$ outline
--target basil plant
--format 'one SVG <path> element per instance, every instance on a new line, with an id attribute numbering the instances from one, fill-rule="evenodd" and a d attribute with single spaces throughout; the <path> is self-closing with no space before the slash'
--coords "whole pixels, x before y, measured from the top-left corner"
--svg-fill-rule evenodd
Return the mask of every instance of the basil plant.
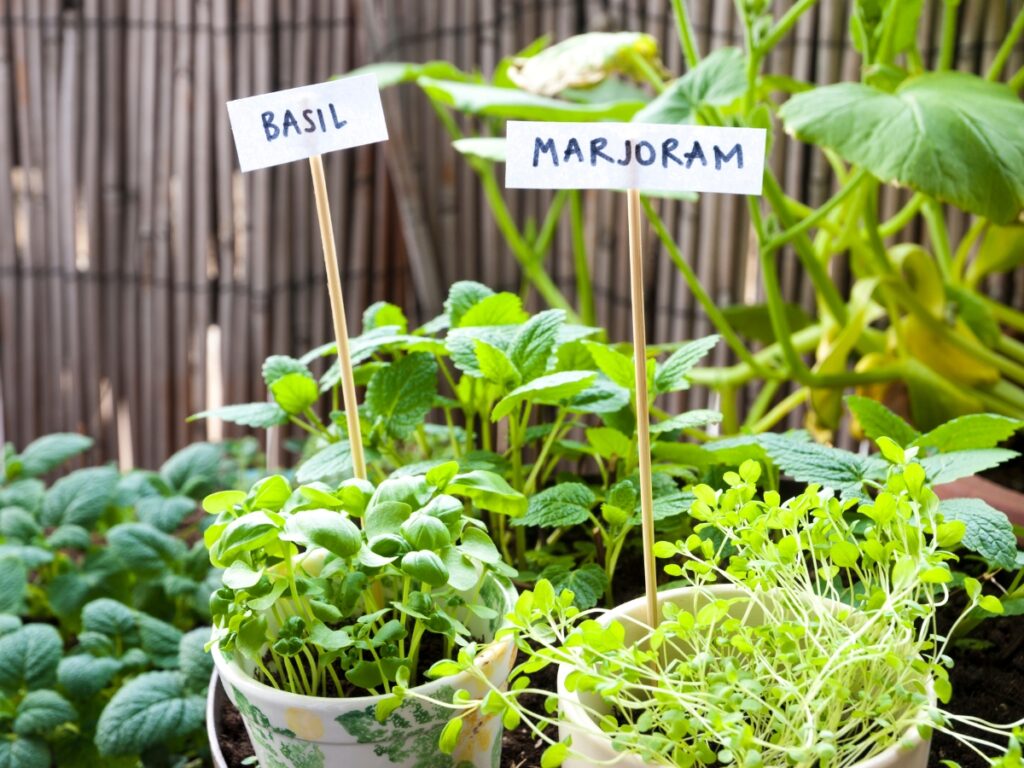
<path id="1" fill-rule="evenodd" d="M 456 647 L 476 640 L 463 620 L 473 615 L 487 621 L 498 617 L 477 598 L 490 581 L 511 578 L 516 571 L 504 563 L 483 522 L 465 511 L 467 502 L 478 509 L 504 515 L 523 514 L 527 501 L 499 476 L 481 469 L 460 474 L 456 462 L 447 462 L 422 475 L 393 476 L 375 487 L 365 480 L 349 479 L 336 488 L 314 482 L 294 490 L 282 475 L 271 476 L 254 485 L 250 492 L 226 491 L 207 496 L 203 507 L 217 518 L 204 534 L 213 565 L 224 568 L 223 585 L 212 597 L 213 641 L 226 653 L 239 655 L 253 665 L 255 678 L 278 689 L 311 696 L 355 696 L 390 692 L 394 684 L 415 685 L 418 666 L 452 656 Z M 436 637 L 429 651 L 424 645 L 432 635 Z"/>

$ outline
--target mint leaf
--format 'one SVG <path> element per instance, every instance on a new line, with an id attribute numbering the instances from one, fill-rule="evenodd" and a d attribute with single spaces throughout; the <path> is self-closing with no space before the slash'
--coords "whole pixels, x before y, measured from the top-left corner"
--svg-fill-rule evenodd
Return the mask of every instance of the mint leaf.
<path id="1" fill-rule="evenodd" d="M 596 379 L 591 385 L 570 400 L 566 407 L 572 412 L 601 414 L 618 412 L 630 404 L 630 391 L 602 376 Z"/>
<path id="2" fill-rule="evenodd" d="M 920 436 L 919 432 L 898 415 L 882 404 L 870 398 L 856 395 L 850 395 L 845 398 L 845 402 L 853 415 L 857 418 L 865 435 L 874 441 L 881 437 L 889 437 L 903 447 L 908 447 Z"/>
<path id="3" fill-rule="evenodd" d="M 31 691 L 23 698 L 16 709 L 13 730 L 18 736 L 26 737 L 37 736 L 44 737 L 60 725 L 77 720 L 77 711 L 63 696 L 52 690 L 45 689 Z"/>
<path id="4" fill-rule="evenodd" d="M 284 375 L 273 383 L 269 388 L 274 399 L 285 412 L 291 415 L 299 415 L 314 404 L 319 398 L 320 388 L 310 374 L 292 372 Z"/>
<path id="5" fill-rule="evenodd" d="M 628 356 L 621 353 L 602 343 L 589 341 L 583 341 L 584 346 L 590 353 L 596 366 L 603 373 L 614 383 L 632 392 L 635 388 L 635 373 L 632 359 Z"/>
<path id="6" fill-rule="evenodd" d="M 589 371 L 564 371 L 540 377 L 515 389 L 496 404 L 491 413 L 491 421 L 497 421 L 506 416 L 522 401 L 542 404 L 554 405 L 571 398 L 586 389 L 596 377 L 596 373 Z"/>
<path id="7" fill-rule="evenodd" d="M 995 509 L 980 499 L 968 498 L 942 500 L 940 507 L 940 511 L 946 520 L 959 520 L 965 524 L 966 529 L 961 545 L 967 549 L 980 555 L 989 563 L 1000 568 L 1014 570 L 1017 566 L 1017 544 L 1012 524 L 1004 513 Z"/>
<path id="8" fill-rule="evenodd" d="M 362 320 L 364 332 L 381 327 L 396 327 L 402 335 L 408 332 L 408 321 L 402 309 L 394 304 L 383 301 L 379 301 L 372 304 L 364 310 Z"/>
<path id="9" fill-rule="evenodd" d="M 515 326 L 484 326 L 480 327 L 455 329 L 448 333 L 444 343 L 447 351 L 454 365 L 464 373 L 477 378 L 484 377 L 476 351 L 476 342 L 482 341 L 500 350 L 505 350 L 516 331 Z"/>
<path id="10" fill-rule="evenodd" d="M 596 496 L 586 485 L 576 482 L 559 483 L 530 497 L 527 512 L 524 516 L 511 521 L 512 525 L 522 526 L 559 527 L 578 524 L 588 519 L 590 510 L 596 502 Z"/>
<path id="11" fill-rule="evenodd" d="M 481 339 L 477 339 L 474 343 L 474 353 L 478 362 L 478 370 L 483 377 L 497 385 L 503 389 L 518 386 L 522 380 L 522 374 L 515 366 L 504 351 Z"/>
<path id="12" fill-rule="evenodd" d="M 684 429 L 696 428 L 718 423 L 722 420 L 722 413 L 713 410 L 703 409 L 697 409 L 676 415 L 656 424 L 650 425 L 650 433 L 657 434 Z"/>
<path id="13" fill-rule="evenodd" d="M 515 294 L 504 292 L 485 297 L 468 309 L 458 323 L 458 327 L 519 325 L 529 317 L 523 309 L 521 299 Z"/>
<path id="14" fill-rule="evenodd" d="M 71 458 L 91 448 L 94 442 L 91 438 L 74 433 L 54 433 L 39 438 L 29 444 L 17 458 L 21 464 L 20 476 L 35 477 L 54 470 Z"/>
<path id="15" fill-rule="evenodd" d="M 594 427 L 586 429 L 586 438 L 590 446 L 597 455 L 605 459 L 610 459 L 614 457 L 623 458 L 629 455 L 633 449 L 633 442 L 631 437 L 611 427 Z"/>
<path id="16" fill-rule="evenodd" d="M 12 740 L 0 740 L 0 768 L 50 768 L 51 762 L 51 755 L 48 746 L 43 742 L 33 738 L 16 738 Z"/>
<path id="17" fill-rule="evenodd" d="M 300 465 L 296 473 L 296 481 L 301 484 L 307 484 L 320 481 L 327 482 L 331 480 L 336 480 L 351 472 L 352 464 L 350 443 L 346 440 L 328 445 L 311 456 Z"/>
<path id="18" fill-rule="evenodd" d="M 56 671 L 63 649 L 63 643 L 56 628 L 48 624 L 29 624 L 15 631 L 0 637 L 0 691 L 12 693 L 23 687 L 32 690 L 51 687 L 55 681 Z"/>
<path id="19" fill-rule="evenodd" d="M 866 458 L 845 450 L 774 434 L 758 435 L 758 441 L 771 459 L 783 472 L 798 482 L 819 484 L 838 490 L 844 498 L 863 497 L 863 481 L 869 474 L 870 466 Z"/>
<path id="20" fill-rule="evenodd" d="M 458 281 L 451 285 L 447 299 L 444 304 L 444 309 L 449 319 L 450 325 L 453 329 L 459 326 L 464 315 L 475 304 L 494 293 L 491 289 L 480 283 L 473 281 Z"/>
<path id="21" fill-rule="evenodd" d="M 685 343 L 661 364 L 657 366 L 654 382 L 655 393 L 661 393 L 689 389 L 689 382 L 686 376 L 709 351 L 716 346 L 720 336 L 712 335 Z"/>
<path id="22" fill-rule="evenodd" d="M 41 517 L 41 522 L 47 526 L 55 526 L 65 523 L 72 523 L 91 528 L 105 511 L 113 504 L 116 486 L 119 480 L 118 471 L 112 467 L 97 467 L 78 470 L 58 480 L 49 490 L 44 498 Z"/>
<path id="23" fill-rule="evenodd" d="M 92 541 L 90 532 L 81 526 L 73 524 L 66 524 L 55 528 L 46 539 L 47 546 L 52 549 L 74 549 L 85 551 L 91 546 Z"/>
<path id="24" fill-rule="evenodd" d="M 593 562 L 572 568 L 564 565 L 549 565 L 541 571 L 538 578 L 550 580 L 556 595 L 567 589 L 574 593 L 574 604 L 581 610 L 586 610 L 595 606 L 604 594 L 608 586 L 608 579 L 604 570 Z"/>
<path id="25" fill-rule="evenodd" d="M 508 355 L 512 364 L 521 374 L 523 381 L 530 381 L 545 373 L 556 344 L 559 328 L 565 323 L 565 311 L 557 309 L 542 311 L 528 320 L 519 330 L 509 346 Z"/>
<path id="26" fill-rule="evenodd" d="M 1017 452 L 1004 449 L 991 448 L 955 451 L 922 458 L 918 461 L 925 469 L 929 482 L 936 484 L 946 483 L 990 469 L 1018 456 Z"/>
<path id="27" fill-rule="evenodd" d="M 311 378 L 312 374 L 304 362 L 284 355 L 273 355 L 265 359 L 261 371 L 266 386 L 270 387 L 288 374 L 297 373 Z"/>
<path id="28" fill-rule="evenodd" d="M 941 453 L 975 449 L 985 449 L 992 448 L 1010 437 L 1024 425 L 1023 421 L 995 414 L 981 413 L 961 416 L 939 426 L 915 440 L 914 445 L 936 449 Z"/>
<path id="29" fill-rule="evenodd" d="M 437 389 L 437 365 L 433 356 L 427 353 L 412 353 L 375 373 L 367 388 L 365 402 L 370 414 L 390 437 L 401 440 L 411 437 L 417 426 L 423 422 L 432 405 Z"/>
<path id="30" fill-rule="evenodd" d="M 102 756 L 112 756 L 138 754 L 155 745 L 197 731 L 202 727 L 204 718 L 204 697 L 186 692 L 183 677 L 177 672 L 162 671 L 143 674 L 132 680 L 116 692 L 101 714 L 97 726 L 95 740 Z"/>
<path id="31" fill-rule="evenodd" d="M 200 412 L 189 417 L 189 421 L 207 418 L 214 418 L 239 425 L 262 429 L 266 429 L 286 423 L 289 415 L 276 403 L 270 402 L 255 402 L 253 403 L 228 405 Z"/>
<path id="32" fill-rule="evenodd" d="M 109 685 L 119 671 L 121 666 L 118 660 L 110 657 L 97 657 L 86 654 L 81 654 L 62 658 L 57 669 L 57 678 L 59 685 L 75 699 L 88 699 Z"/>

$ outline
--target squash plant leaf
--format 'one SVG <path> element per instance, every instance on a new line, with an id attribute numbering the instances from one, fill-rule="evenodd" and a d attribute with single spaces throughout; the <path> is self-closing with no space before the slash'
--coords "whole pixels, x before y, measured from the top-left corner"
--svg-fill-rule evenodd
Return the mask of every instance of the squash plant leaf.
<path id="1" fill-rule="evenodd" d="M 841 83 L 794 95 L 779 111 L 787 131 L 800 139 L 834 151 L 846 161 L 864 167 L 882 181 L 899 183 L 1005 225 L 1016 218 L 1024 204 L 1024 139 L 1020 128 L 1024 120 L 1024 104 L 1009 87 L 961 72 L 937 72 L 906 79 L 891 94 L 862 83 Z"/>
<path id="2" fill-rule="evenodd" d="M 702 106 L 726 106 L 741 96 L 746 91 L 745 60 L 742 50 L 734 47 L 726 47 L 709 54 L 694 68 L 676 80 L 644 108 L 634 115 L 633 122 L 676 124 L 691 124 L 695 122 L 697 110 Z"/>

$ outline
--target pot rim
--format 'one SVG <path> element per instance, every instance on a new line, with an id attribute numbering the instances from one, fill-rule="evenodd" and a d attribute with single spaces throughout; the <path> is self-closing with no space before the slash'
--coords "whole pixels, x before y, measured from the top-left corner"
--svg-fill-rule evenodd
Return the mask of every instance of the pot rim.
<path id="1" fill-rule="evenodd" d="M 584 729 L 588 735 L 608 742 L 611 750 L 611 739 L 603 732 L 599 730 L 591 717 L 583 710 L 576 693 L 567 691 L 564 683 L 572 669 L 569 665 L 558 664 L 556 687 L 561 715 L 574 727 Z M 912 725 L 904 733 L 903 737 L 880 752 L 854 764 L 853 768 L 885 768 L 893 765 L 898 756 L 906 754 L 931 741 L 921 738 L 916 726 Z M 599 623 L 605 624 L 615 619 L 620 619 L 634 609 L 646 609 L 646 596 L 641 596 L 630 601 L 618 605 L 608 610 L 596 619 Z M 659 605 L 696 590 L 696 587 L 679 587 L 658 593 Z M 715 584 L 699 588 L 717 594 L 743 591 L 731 584 Z M 929 695 L 934 702 L 934 692 L 930 679 L 927 686 Z M 911 743 L 904 746 L 904 739 L 908 739 Z M 629 753 L 616 753 L 627 757 Z M 654 765 L 645 761 L 644 765 Z"/>

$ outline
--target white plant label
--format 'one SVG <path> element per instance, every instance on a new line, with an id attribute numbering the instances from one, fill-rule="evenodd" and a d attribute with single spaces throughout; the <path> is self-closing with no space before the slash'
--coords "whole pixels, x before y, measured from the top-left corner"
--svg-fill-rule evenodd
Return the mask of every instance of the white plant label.
<path id="1" fill-rule="evenodd" d="M 376 76 L 367 74 L 248 97 L 228 102 L 227 107 L 241 170 L 245 172 L 291 162 L 333 151 L 387 140 L 388 136 Z"/>
<path id="2" fill-rule="evenodd" d="M 574 189 L 593 188 L 712 192 L 754 195 L 761 194 L 765 151 L 766 131 L 762 129 L 631 123 L 566 123 L 509 121 L 507 125 L 506 186 L 510 188 Z"/>

